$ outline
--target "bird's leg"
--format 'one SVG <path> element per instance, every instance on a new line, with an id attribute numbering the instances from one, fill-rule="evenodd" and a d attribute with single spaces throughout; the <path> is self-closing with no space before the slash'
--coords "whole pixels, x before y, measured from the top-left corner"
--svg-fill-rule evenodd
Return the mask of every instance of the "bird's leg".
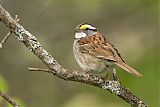
<path id="1" fill-rule="evenodd" d="M 108 71 L 105 76 L 105 79 L 109 79 L 108 78 L 109 71 Z"/>
<path id="2" fill-rule="evenodd" d="M 113 67 L 112 72 L 113 80 L 115 81 L 119 81 L 119 80 L 116 73 L 116 69 L 114 68 Z"/>

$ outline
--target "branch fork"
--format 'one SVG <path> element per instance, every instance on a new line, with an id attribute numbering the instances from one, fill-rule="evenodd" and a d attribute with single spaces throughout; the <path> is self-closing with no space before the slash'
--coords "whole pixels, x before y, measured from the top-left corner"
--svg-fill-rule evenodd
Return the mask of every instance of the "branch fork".
<path id="1" fill-rule="evenodd" d="M 0 48 L 2 48 L 4 44 L 8 39 L 11 35 L 12 33 L 12 31 L 11 31 L 8 33 L 7 34 L 2 40 L 0 43 Z M 18 18 L 18 15 L 15 15 L 15 20 L 17 23 L 21 20 Z"/>

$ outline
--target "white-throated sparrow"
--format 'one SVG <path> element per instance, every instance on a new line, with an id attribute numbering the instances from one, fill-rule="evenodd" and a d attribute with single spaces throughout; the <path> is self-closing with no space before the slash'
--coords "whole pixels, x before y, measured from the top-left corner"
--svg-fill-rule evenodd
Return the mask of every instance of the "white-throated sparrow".
<path id="1" fill-rule="evenodd" d="M 76 32 L 75 35 L 75 39 L 73 45 L 73 52 L 76 60 L 79 65 L 84 71 L 92 73 L 104 72 L 104 71 L 106 72 L 110 70 L 113 70 L 115 65 L 119 66 L 120 67 L 126 71 L 134 75 L 135 76 L 142 76 L 140 73 L 125 63 L 124 59 L 121 56 L 117 49 L 103 36 L 98 32 L 96 28 L 91 25 L 91 24 L 84 23 L 76 26 L 77 27 L 73 30 Z"/>

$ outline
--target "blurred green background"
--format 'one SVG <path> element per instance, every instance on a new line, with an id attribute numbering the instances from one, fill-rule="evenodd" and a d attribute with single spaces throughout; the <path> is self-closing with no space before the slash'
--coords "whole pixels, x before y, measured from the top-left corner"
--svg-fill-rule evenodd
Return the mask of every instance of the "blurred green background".
<path id="1" fill-rule="evenodd" d="M 135 68 L 143 74 L 143 78 L 136 78 L 120 69 L 118 69 L 118 75 L 122 83 L 127 87 L 147 104 L 151 107 L 160 107 L 160 82 L 159 78 L 160 64 L 160 56 L 159 58 L 160 50 L 158 44 L 159 36 L 158 38 L 159 16 L 158 8 L 159 6 L 158 0 L 0 0 L 0 4 L 13 16 L 17 14 L 21 20 L 20 23 L 31 33 L 37 37 L 42 46 L 50 52 L 61 65 L 69 69 L 82 71 L 79 67 L 74 58 L 72 51 L 72 46 L 74 38 L 74 34 L 73 29 L 77 24 L 85 22 L 90 23 L 98 28 L 99 32 L 107 36 L 110 40 L 120 52 L 128 64 Z M 21 102 L 23 106 L 32 107 L 129 107 L 128 104 L 113 94 L 104 90 L 91 86 L 74 82 L 68 82 L 60 79 L 50 74 L 39 72 L 30 72 L 25 68 L 30 67 L 37 67 L 46 68 L 46 66 L 33 54 L 26 49 L 24 45 L 16 40 L 15 37 L 10 37 L 4 46 L 0 51 L 0 90 L 7 92 L 10 96 L 15 97 Z M 0 23 L 0 41 L 8 33 L 9 29 L 2 23 Z M 5 102 L 0 100 L 0 106 L 8 107 Z"/>

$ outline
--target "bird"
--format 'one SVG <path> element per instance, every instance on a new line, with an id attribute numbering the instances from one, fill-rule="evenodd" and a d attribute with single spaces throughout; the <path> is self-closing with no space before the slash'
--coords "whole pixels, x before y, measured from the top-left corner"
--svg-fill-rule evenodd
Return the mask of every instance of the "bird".
<path id="1" fill-rule="evenodd" d="M 104 74 L 104 73 L 108 74 L 109 71 L 112 71 L 113 76 L 115 75 L 116 71 L 115 72 L 115 67 L 117 66 L 128 72 L 136 77 L 140 77 L 143 75 L 136 70 L 128 65 L 124 60 L 119 52 L 110 42 L 106 37 L 101 35 L 98 31 L 97 28 L 88 23 L 81 23 L 83 24 L 78 24 L 74 29 L 75 33 L 75 37 L 73 45 L 73 53 L 76 60 L 79 65 L 85 72 L 93 74 L 97 74 L 101 73 Z"/>

